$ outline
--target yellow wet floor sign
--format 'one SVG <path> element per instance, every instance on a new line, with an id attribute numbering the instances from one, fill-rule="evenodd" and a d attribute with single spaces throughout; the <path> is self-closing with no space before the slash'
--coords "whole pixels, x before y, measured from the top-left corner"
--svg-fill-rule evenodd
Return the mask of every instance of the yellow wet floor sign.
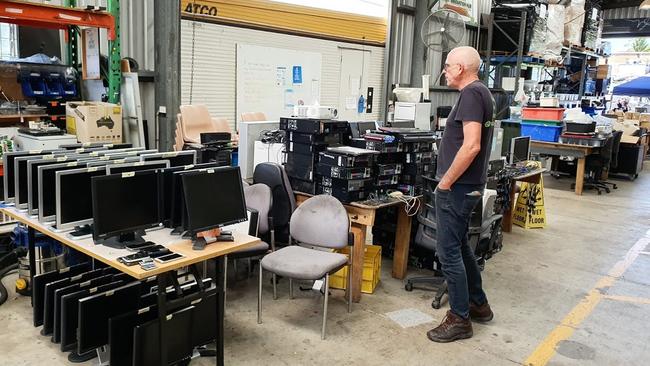
<path id="1" fill-rule="evenodd" d="M 513 223 L 526 229 L 531 228 L 544 228 L 546 224 L 546 220 L 544 202 L 544 198 L 543 177 L 540 177 L 540 181 L 539 184 L 529 183 L 524 182 L 521 186 L 520 192 L 517 199 L 513 216 Z"/>

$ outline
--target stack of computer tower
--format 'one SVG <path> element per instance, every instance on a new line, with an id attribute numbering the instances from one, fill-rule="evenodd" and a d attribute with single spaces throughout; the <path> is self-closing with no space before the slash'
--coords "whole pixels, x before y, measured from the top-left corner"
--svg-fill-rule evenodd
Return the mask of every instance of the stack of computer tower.
<path id="1" fill-rule="evenodd" d="M 346 146 L 339 147 L 329 147 L 326 151 L 320 152 L 317 172 L 320 177 L 317 186 L 317 193 L 332 195 L 344 203 L 365 200 L 373 188 L 374 183 L 373 178 L 373 167 L 375 159 L 376 151 L 369 150 Z"/>
<path id="2" fill-rule="evenodd" d="M 414 129 L 385 129 L 366 134 L 363 139 L 351 139 L 351 145 L 379 152 L 374 169 L 376 173 L 374 177 L 375 183 L 375 191 L 380 195 L 390 190 L 398 190 L 407 195 L 416 196 L 422 193 L 423 176 L 429 176 L 435 173 L 436 154 L 435 149 L 435 137 L 433 132 Z"/>
<path id="3" fill-rule="evenodd" d="M 317 194 L 317 187 L 320 180 L 318 169 L 319 152 L 326 150 L 328 146 L 338 146 L 344 144 L 348 134 L 348 122 L 326 119 L 290 118 L 282 117 L 280 121 L 280 129 L 285 131 L 286 135 L 285 144 L 286 159 L 285 169 L 291 183 L 293 190 L 311 194 Z"/>

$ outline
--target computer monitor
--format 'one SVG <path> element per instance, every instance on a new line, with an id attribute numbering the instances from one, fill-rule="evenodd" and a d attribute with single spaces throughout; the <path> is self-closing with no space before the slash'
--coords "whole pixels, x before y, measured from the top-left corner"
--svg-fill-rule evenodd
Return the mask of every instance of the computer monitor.
<path id="1" fill-rule="evenodd" d="M 60 145 L 59 148 L 70 150 L 75 150 L 81 148 L 91 148 L 102 147 L 108 149 L 116 149 L 131 148 L 133 144 L 129 143 L 113 143 L 98 142 L 94 143 L 84 143 L 68 144 Z"/>
<path id="2" fill-rule="evenodd" d="M 142 161 L 161 160 L 169 160 L 171 167 L 184 166 L 189 165 L 196 164 L 196 150 L 185 150 L 183 151 L 168 152 L 149 154 L 144 154 L 140 155 Z"/>
<path id="3" fill-rule="evenodd" d="M 206 163 L 202 164 L 172 167 L 161 170 L 161 184 L 162 200 L 163 204 L 162 209 L 162 220 L 166 227 L 175 228 L 181 225 L 181 213 L 174 215 L 172 210 L 175 208 L 180 208 L 181 205 L 182 187 L 179 174 L 174 180 L 174 173 L 179 172 L 187 171 L 195 169 L 214 168 L 220 165 L 217 163 Z M 174 216 L 178 218 L 176 225 L 172 225 L 172 217 Z M 178 202 L 174 205 L 174 199 L 178 199 Z M 177 180 L 178 184 L 174 184 Z"/>
<path id="4" fill-rule="evenodd" d="M 129 156 L 138 156 L 142 154 L 150 153 L 154 153 L 158 151 L 154 149 L 145 150 L 143 147 L 138 147 L 136 148 L 131 148 L 119 149 L 107 150 L 102 153 L 102 155 L 116 155 L 125 154 Z"/>
<path id="5" fill-rule="evenodd" d="M 197 171 L 192 171 L 182 174 L 182 181 L 184 197 L 188 220 L 187 229 L 193 236 L 200 232 L 247 220 L 247 212 L 239 167 L 221 167 Z"/>
<path id="6" fill-rule="evenodd" d="M 124 172 L 139 171 L 146 170 L 163 168 L 167 168 L 170 166 L 170 162 L 167 160 L 158 160 L 154 161 L 150 161 L 144 162 L 145 161 L 132 162 L 121 164 L 111 164 L 107 165 L 107 174 L 119 174 Z"/>
<path id="7" fill-rule="evenodd" d="M 38 218 L 40 223 L 51 223 L 55 222 L 56 214 L 56 171 L 79 169 L 87 166 L 87 163 L 83 161 L 72 161 L 63 163 L 41 166 L 38 167 L 37 177 L 38 197 Z"/>
<path id="8" fill-rule="evenodd" d="M 14 169 L 15 165 L 14 162 L 17 157 L 32 155 L 32 156 L 49 154 L 64 151 L 59 149 L 52 150 L 35 150 L 25 151 L 5 152 L 3 155 L 3 176 L 4 198 L 4 202 L 9 203 L 14 202 L 15 188 Z"/>
<path id="9" fill-rule="evenodd" d="M 27 161 L 27 178 L 28 196 L 27 200 L 28 206 L 28 214 L 35 215 L 38 213 L 38 192 L 39 188 L 38 183 L 38 167 L 48 165 L 60 164 L 66 162 L 76 161 L 83 155 L 72 154 L 60 156 L 52 159 L 36 159 Z"/>
<path id="10" fill-rule="evenodd" d="M 529 160 L 530 156 L 530 136 L 523 136 L 517 137 L 511 139 L 510 154 L 510 164 L 514 164 L 525 161 Z"/>
<path id="11" fill-rule="evenodd" d="M 14 159 L 14 202 L 16 209 L 27 211 L 29 194 L 28 189 L 28 162 L 34 160 L 34 161 L 53 160 L 59 156 L 52 154 L 46 155 L 31 155 L 18 157 Z"/>
<path id="12" fill-rule="evenodd" d="M 158 225 L 161 221 L 161 209 L 159 173 L 155 170 L 143 170 L 145 171 L 127 172 L 92 178 L 92 206 L 93 228 L 93 238 L 96 242 L 115 247 L 122 247 L 128 244 L 144 241 L 136 232 Z"/>
<path id="13" fill-rule="evenodd" d="M 116 164 L 121 164 L 139 162 L 140 158 L 137 156 L 118 156 L 112 155 L 114 156 L 105 156 L 97 157 L 92 161 L 88 163 L 88 167 L 99 166 L 104 166 Z"/>
<path id="14" fill-rule="evenodd" d="M 174 329 L 174 332 L 164 332 L 165 349 L 168 363 L 176 363 L 192 355 L 193 345 L 193 322 L 195 306 L 191 306 L 173 312 L 171 317 L 164 319 L 166 329 Z M 137 326 L 133 330 L 134 337 L 133 346 L 133 364 L 144 366 L 153 366 L 161 364 L 160 355 L 161 346 L 160 343 L 160 321 L 157 319 Z"/>
<path id="15" fill-rule="evenodd" d="M 58 171 L 55 173 L 56 205 L 56 224 L 55 228 L 62 231 L 85 225 L 92 224 L 93 220 L 93 209 L 92 204 L 91 181 L 92 177 L 105 175 L 106 167 L 85 167 L 87 168 Z"/>

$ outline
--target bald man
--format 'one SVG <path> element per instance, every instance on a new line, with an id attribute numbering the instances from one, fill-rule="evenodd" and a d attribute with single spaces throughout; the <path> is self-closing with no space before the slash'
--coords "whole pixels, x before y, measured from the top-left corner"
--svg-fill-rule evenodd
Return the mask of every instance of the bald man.
<path id="1" fill-rule="evenodd" d="M 428 338 L 435 342 L 450 342 L 471 337 L 473 333 L 471 320 L 482 322 L 491 321 L 493 315 L 482 287 L 481 275 L 473 252 L 468 244 L 467 234 L 471 212 L 482 197 L 487 179 L 487 168 L 493 131 L 494 109 L 494 101 L 487 87 L 479 81 L 478 72 L 481 60 L 478 53 L 473 47 L 457 47 L 448 54 L 444 67 L 444 71 L 448 86 L 460 90 L 460 96 L 448 117 L 438 155 L 436 176 L 438 183 L 435 192 L 435 202 L 437 225 L 437 255 L 442 265 L 442 270 L 448 285 L 450 309 L 441 324 L 427 333 Z"/>

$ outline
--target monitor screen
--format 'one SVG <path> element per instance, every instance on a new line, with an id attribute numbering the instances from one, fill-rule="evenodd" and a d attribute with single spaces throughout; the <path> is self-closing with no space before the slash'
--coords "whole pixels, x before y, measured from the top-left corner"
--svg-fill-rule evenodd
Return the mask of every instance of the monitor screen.
<path id="1" fill-rule="evenodd" d="M 49 154 L 54 152 L 63 151 L 61 150 L 38 150 L 36 151 L 28 151 L 6 152 L 3 155 L 3 172 L 4 194 L 5 201 L 9 202 L 13 201 L 15 194 L 15 160 L 17 157 L 41 155 Z"/>
<path id="2" fill-rule="evenodd" d="M 169 160 L 170 166 L 175 167 L 182 166 L 191 165 L 196 163 L 196 150 L 184 150 L 186 151 L 170 152 L 151 154 L 147 154 L 141 155 L 142 161 L 160 160 L 162 159 Z"/>
<path id="3" fill-rule="evenodd" d="M 173 225 L 172 218 L 175 217 L 181 218 L 181 214 L 174 215 L 172 210 L 179 208 L 181 204 L 182 186 L 180 183 L 180 175 L 175 175 L 173 173 L 187 171 L 194 169 L 212 168 L 220 166 L 218 163 L 205 163 L 188 166 L 184 166 L 170 167 L 162 170 L 161 188 L 163 205 L 162 208 L 162 219 L 167 227 L 175 227 L 181 225 L 180 220 Z M 178 184 L 174 184 L 177 180 Z"/>
<path id="4" fill-rule="evenodd" d="M 82 148 L 91 148 L 102 147 L 108 149 L 114 149 L 131 148 L 133 144 L 127 143 L 109 143 L 97 142 L 95 143 L 80 143 L 60 145 L 59 148 L 70 150 L 74 150 Z"/>
<path id="5" fill-rule="evenodd" d="M 147 170 L 136 172 L 126 172 L 122 174 L 113 174 L 92 179 L 92 197 L 93 201 L 92 212 L 95 239 L 102 239 L 124 233 L 132 232 L 138 229 L 151 227 L 160 223 L 159 176 L 156 170 Z"/>
<path id="6" fill-rule="evenodd" d="M 29 160 L 27 163 L 28 196 L 28 208 L 30 213 L 34 213 L 34 211 L 38 209 L 38 194 L 39 190 L 38 179 L 38 167 L 42 166 L 58 164 L 68 161 L 75 161 L 76 155 L 72 155 L 70 156 L 62 156 L 54 159 L 38 160 Z"/>
<path id="7" fill-rule="evenodd" d="M 188 218 L 188 231 L 194 233 L 229 224 L 245 221 L 247 217 L 243 188 L 239 167 L 222 167 L 182 174 L 182 182 L 185 202 Z"/>
<path id="8" fill-rule="evenodd" d="M 56 207 L 57 211 L 56 215 L 57 229 L 61 229 L 71 228 L 75 226 L 87 224 L 92 222 L 93 215 L 92 206 L 91 181 L 92 177 L 105 175 L 105 167 L 94 167 L 92 168 L 87 168 L 56 172 L 56 188 L 57 192 L 56 203 Z"/>
<path id="9" fill-rule="evenodd" d="M 42 166 L 38 166 L 38 195 L 39 221 L 44 222 L 53 221 L 56 214 L 56 183 L 55 174 L 57 171 L 66 170 L 78 169 L 85 166 L 83 162 L 70 162 L 66 163 L 62 163 Z"/>
<path id="10" fill-rule="evenodd" d="M 113 164 L 107 165 L 107 174 L 119 174 L 124 172 L 139 171 L 155 169 L 163 168 L 167 168 L 170 166 L 169 161 L 165 160 L 158 160 L 156 161 L 144 162 L 143 161 L 123 164 Z"/>
<path id="11" fill-rule="evenodd" d="M 524 136 L 522 137 L 516 137 L 512 139 L 511 144 L 511 150 L 510 163 L 513 164 L 520 162 L 529 160 L 530 154 L 530 136 Z"/>
<path id="12" fill-rule="evenodd" d="M 27 208 L 29 194 L 28 189 L 28 161 L 37 160 L 41 161 L 46 160 L 55 160 L 55 156 L 50 154 L 51 155 L 28 156 L 17 157 L 14 161 L 14 200 L 16 207 L 22 209 Z"/>

